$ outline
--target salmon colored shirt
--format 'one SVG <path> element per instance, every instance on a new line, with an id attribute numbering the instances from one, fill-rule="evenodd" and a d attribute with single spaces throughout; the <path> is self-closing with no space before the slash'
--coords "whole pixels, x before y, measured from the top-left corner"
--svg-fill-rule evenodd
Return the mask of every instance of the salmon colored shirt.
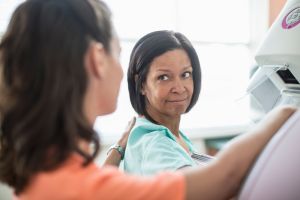
<path id="1" fill-rule="evenodd" d="M 162 199 L 181 200 L 185 198 L 185 181 L 183 175 L 178 172 L 165 172 L 153 177 L 140 177 L 127 175 L 119 171 L 114 167 L 99 167 L 92 163 L 85 167 L 82 166 L 83 158 L 76 154 L 71 156 L 64 164 L 54 171 L 38 173 L 31 181 L 22 193 L 14 199 L 21 200 L 94 200 L 98 199 L 105 200 L 137 200 L 135 199 L 146 200 Z"/>

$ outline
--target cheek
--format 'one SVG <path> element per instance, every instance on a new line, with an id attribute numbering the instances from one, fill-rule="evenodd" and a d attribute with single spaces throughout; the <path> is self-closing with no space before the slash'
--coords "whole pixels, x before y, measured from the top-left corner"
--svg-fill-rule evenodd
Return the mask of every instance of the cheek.
<path id="1" fill-rule="evenodd" d="M 149 85 L 148 85 L 145 90 L 144 93 L 145 91 L 145 95 L 148 100 L 150 103 L 151 104 L 156 104 L 161 101 L 162 95 L 161 90 L 158 88 L 151 86 L 153 87 L 149 87 Z"/>
<path id="2" fill-rule="evenodd" d="M 119 68 L 119 75 L 120 73 L 119 80 L 119 84 L 120 84 L 123 78 L 124 74 L 123 70 L 120 64 L 118 68 Z"/>
<path id="3" fill-rule="evenodd" d="M 190 88 L 190 91 L 189 89 L 191 96 L 193 94 L 194 90 L 193 84 Z"/>
<path id="4" fill-rule="evenodd" d="M 156 90 L 154 90 L 152 94 L 153 96 L 153 97 L 157 103 L 161 103 L 165 102 L 165 101 L 168 97 L 169 92 L 167 88 L 163 87 L 158 87 L 160 88 L 156 88 Z"/>
<path id="5" fill-rule="evenodd" d="M 194 84 L 192 79 L 188 84 L 187 86 L 188 92 L 189 90 L 190 95 L 192 95 L 194 90 Z"/>
<path id="6" fill-rule="evenodd" d="M 114 63 L 115 70 L 111 70 L 111 77 L 116 77 L 114 78 L 115 80 L 115 84 L 119 86 L 120 86 L 121 82 L 123 78 L 124 72 L 123 74 L 123 70 L 120 64 L 118 63 Z"/>

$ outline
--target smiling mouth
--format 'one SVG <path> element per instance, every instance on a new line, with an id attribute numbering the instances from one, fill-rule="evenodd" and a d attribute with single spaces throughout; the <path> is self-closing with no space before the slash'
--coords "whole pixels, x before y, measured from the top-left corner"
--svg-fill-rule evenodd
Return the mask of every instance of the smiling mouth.
<path id="1" fill-rule="evenodd" d="M 166 101 L 172 103 L 178 103 L 176 102 L 180 103 L 178 102 L 183 102 L 187 100 L 189 98 L 184 98 L 186 99 L 182 99 L 170 100 Z"/>

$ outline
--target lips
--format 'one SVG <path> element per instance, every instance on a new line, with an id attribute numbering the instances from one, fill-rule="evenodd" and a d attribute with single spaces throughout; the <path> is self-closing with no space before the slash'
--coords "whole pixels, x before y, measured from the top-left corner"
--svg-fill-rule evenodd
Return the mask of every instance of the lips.
<path id="1" fill-rule="evenodd" d="M 176 99 L 172 100 L 174 99 L 170 100 L 166 100 L 168 101 L 166 102 L 177 103 L 183 102 L 189 99 L 187 98 L 183 98 L 185 99 Z"/>

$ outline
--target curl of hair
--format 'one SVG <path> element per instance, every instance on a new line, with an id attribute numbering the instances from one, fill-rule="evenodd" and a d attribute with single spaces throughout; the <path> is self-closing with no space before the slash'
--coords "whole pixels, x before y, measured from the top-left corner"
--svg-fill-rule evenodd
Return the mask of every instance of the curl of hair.
<path id="1" fill-rule="evenodd" d="M 112 38 L 112 28 L 109 10 L 103 2 L 94 0 L 28 0 L 17 7 L 12 17 L 7 30 L 0 44 L 0 69 L 1 75 L 0 96 L 0 181 L 12 186 L 17 194 L 23 191 L 30 179 L 37 172 L 54 169 L 67 159 L 73 152 L 77 152 L 85 158 L 85 165 L 94 159 L 100 148 L 98 135 L 94 131 L 83 113 L 83 100 L 87 85 L 87 76 L 84 65 L 84 57 L 91 40 L 101 42 L 106 50 L 110 51 L 110 42 Z M 78 140 L 84 140 L 94 144 L 94 152 L 90 155 L 82 151 L 78 145 Z"/>

